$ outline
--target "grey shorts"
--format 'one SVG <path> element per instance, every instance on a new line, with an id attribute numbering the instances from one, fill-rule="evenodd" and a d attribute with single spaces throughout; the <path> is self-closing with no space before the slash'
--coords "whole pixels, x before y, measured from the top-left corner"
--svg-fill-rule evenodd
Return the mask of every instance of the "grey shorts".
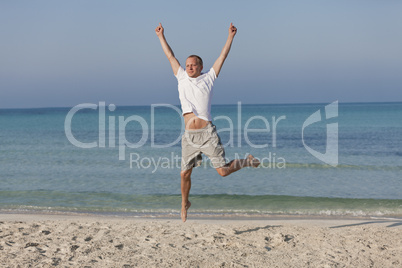
<path id="1" fill-rule="evenodd" d="M 181 170 L 187 170 L 201 165 L 202 161 L 202 154 L 204 154 L 211 160 L 211 164 L 214 168 L 218 168 L 223 167 L 226 163 L 225 156 L 225 152 L 218 135 L 216 131 L 216 127 L 210 123 L 205 127 L 201 129 L 191 130 L 185 130 L 185 131 L 182 137 L 182 153 Z"/>

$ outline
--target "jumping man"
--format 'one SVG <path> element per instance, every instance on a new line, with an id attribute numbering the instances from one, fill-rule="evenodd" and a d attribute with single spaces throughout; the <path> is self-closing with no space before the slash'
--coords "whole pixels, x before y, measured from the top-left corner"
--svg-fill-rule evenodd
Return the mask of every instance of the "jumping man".
<path id="1" fill-rule="evenodd" d="M 261 163 L 249 153 L 247 159 L 237 159 L 227 163 L 225 159 L 225 152 L 215 127 L 212 123 L 211 112 L 211 99 L 214 80 L 218 77 L 224 62 L 228 55 L 234 38 L 237 32 L 237 28 L 231 23 L 229 29 L 229 35 L 220 55 L 210 70 L 206 73 L 202 73 L 203 67 L 202 59 L 196 55 L 189 56 L 186 60 L 185 70 L 181 67 L 172 50 L 168 44 L 164 35 L 164 29 L 160 23 L 156 28 L 155 31 L 160 41 L 162 48 L 170 63 L 174 74 L 178 81 L 178 88 L 180 101 L 185 124 L 185 132 L 182 137 L 181 185 L 182 201 L 181 218 L 184 223 L 187 218 L 187 212 L 191 205 L 189 198 L 189 194 L 191 186 L 191 175 L 193 167 L 201 166 L 202 154 L 204 154 L 210 159 L 213 166 L 222 177 L 226 176 L 245 167 L 257 167 Z"/>

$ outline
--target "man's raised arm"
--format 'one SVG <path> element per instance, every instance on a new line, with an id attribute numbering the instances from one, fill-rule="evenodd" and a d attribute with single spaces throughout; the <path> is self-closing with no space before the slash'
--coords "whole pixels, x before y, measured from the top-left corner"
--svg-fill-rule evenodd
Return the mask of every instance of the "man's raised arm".
<path id="1" fill-rule="evenodd" d="M 216 74 L 216 76 L 218 76 L 223 65 L 223 64 L 227 57 L 229 53 L 234 37 L 235 36 L 237 32 L 237 28 L 231 22 L 229 29 L 229 34 L 226 42 L 219 57 L 218 58 L 215 62 L 213 66 L 213 68 Z"/>
<path id="2" fill-rule="evenodd" d="M 164 33 L 164 29 L 161 24 L 160 22 L 159 25 L 156 27 L 155 32 L 159 39 L 163 50 L 169 61 L 171 65 L 174 75 L 177 75 L 178 70 L 180 66 L 180 65 L 174 54 L 172 50 L 168 44 L 165 38 Z"/>

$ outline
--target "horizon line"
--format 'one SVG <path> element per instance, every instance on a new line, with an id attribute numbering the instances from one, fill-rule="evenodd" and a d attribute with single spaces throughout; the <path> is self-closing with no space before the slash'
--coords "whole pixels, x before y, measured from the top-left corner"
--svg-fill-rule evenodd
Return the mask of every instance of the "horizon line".
<path id="1" fill-rule="evenodd" d="M 242 103 L 242 105 L 259 105 L 257 106 L 266 105 L 270 105 L 274 106 L 281 105 L 318 105 L 322 104 L 324 105 L 329 103 L 325 102 L 303 102 L 287 103 Z M 20 107 L 4 108 L 0 107 L 0 110 L 15 110 L 46 109 L 72 109 L 75 105 L 73 106 L 52 106 L 44 107 L 46 106 L 36 107 Z M 342 102 L 338 100 L 333 100 L 338 102 L 340 104 L 395 104 L 402 103 L 402 101 L 383 101 L 361 102 Z M 117 107 L 149 107 L 156 104 L 136 105 L 135 104 L 131 105 L 119 105 L 114 103 L 110 103 L 107 105 L 113 104 Z M 241 101 L 236 102 L 238 103 L 226 104 L 211 104 L 211 106 L 229 106 L 238 105 L 239 102 L 241 103 Z M 171 105 L 180 107 L 180 104 L 169 104 Z M 159 104 L 168 104 L 166 103 L 156 103 Z M 97 101 L 100 102 L 105 102 L 103 101 Z M 90 102 L 85 102 L 88 103 Z"/>

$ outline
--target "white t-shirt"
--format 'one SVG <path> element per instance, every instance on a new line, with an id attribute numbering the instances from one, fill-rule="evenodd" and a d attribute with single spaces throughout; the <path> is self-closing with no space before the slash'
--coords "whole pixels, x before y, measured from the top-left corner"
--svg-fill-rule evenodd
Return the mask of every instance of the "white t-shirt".
<path id="1" fill-rule="evenodd" d="M 178 71 L 176 75 L 178 82 L 178 86 L 179 96 L 181 104 L 182 110 L 182 114 L 192 112 L 198 117 L 204 120 L 209 121 L 213 121 L 210 113 L 211 109 L 211 104 L 213 84 L 216 77 L 214 69 L 212 68 L 206 73 L 201 73 L 200 77 L 194 78 L 189 77 L 185 70 L 180 66 Z"/>

